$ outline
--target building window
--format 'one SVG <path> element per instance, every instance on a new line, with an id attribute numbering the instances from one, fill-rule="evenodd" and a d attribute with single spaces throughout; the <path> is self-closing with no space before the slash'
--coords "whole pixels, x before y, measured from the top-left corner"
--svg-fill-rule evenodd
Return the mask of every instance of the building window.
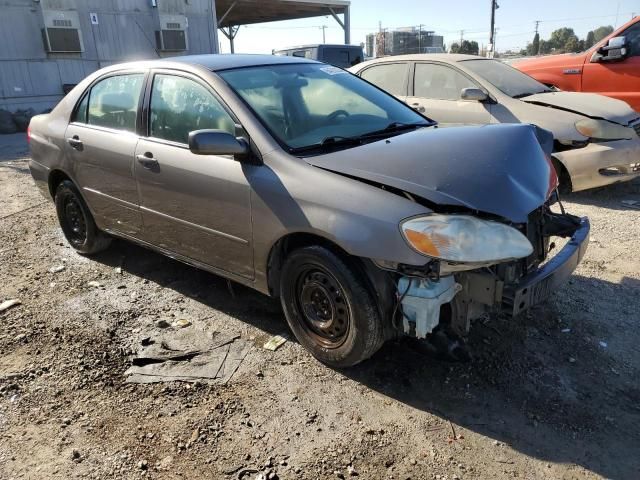
<path id="1" fill-rule="evenodd" d="M 64 28 L 56 27 L 43 29 L 43 38 L 45 45 L 46 52 L 57 53 L 75 53 L 82 52 L 82 44 L 80 38 L 79 30 L 75 28 Z"/>

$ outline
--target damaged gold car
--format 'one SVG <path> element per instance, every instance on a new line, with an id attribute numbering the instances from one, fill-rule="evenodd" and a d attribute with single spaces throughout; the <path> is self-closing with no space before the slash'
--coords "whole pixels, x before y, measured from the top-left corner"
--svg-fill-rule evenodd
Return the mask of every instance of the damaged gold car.
<path id="1" fill-rule="evenodd" d="M 318 359 L 334 367 L 352 366 L 372 356 L 386 340 L 405 334 L 438 343 L 455 355 L 455 347 L 470 327 L 471 321 L 488 311 L 507 311 L 515 316 L 549 296 L 575 269 L 588 246 L 589 220 L 564 213 L 558 200 L 556 175 L 549 158 L 553 142 L 548 133 L 527 124 L 437 129 L 435 123 L 386 93 L 342 69 L 294 57 L 207 55 L 115 65 L 94 73 L 77 86 L 50 114 L 33 117 L 30 127 L 31 173 L 44 194 L 54 199 L 62 230 L 72 246 L 82 254 L 94 254 L 107 247 L 112 236 L 121 237 L 280 298 L 288 322 L 297 339 Z M 553 236 L 570 238 L 568 244 L 548 260 Z"/>

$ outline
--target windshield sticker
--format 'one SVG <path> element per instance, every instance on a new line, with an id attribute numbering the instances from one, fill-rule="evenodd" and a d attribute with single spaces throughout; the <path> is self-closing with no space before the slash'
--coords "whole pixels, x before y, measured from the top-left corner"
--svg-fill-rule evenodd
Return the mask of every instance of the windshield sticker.
<path id="1" fill-rule="evenodd" d="M 344 74 L 348 73 L 348 72 L 340 68 L 333 66 L 328 66 L 320 69 L 321 70 L 326 73 L 330 75 Z"/>

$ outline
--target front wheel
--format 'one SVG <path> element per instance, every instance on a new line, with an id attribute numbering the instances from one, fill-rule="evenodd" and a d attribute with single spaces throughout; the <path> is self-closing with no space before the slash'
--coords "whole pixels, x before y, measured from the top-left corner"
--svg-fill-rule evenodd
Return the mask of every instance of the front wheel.
<path id="1" fill-rule="evenodd" d="M 88 255 L 94 254 L 106 249 L 111 242 L 111 238 L 101 231 L 97 227 L 90 211 L 74 184 L 70 180 L 65 180 L 58 185 L 55 195 L 55 202 L 57 214 L 60 225 L 67 240 L 74 249 L 80 253 Z"/>
<path id="2" fill-rule="evenodd" d="M 352 366 L 372 356 L 384 343 L 382 319 L 369 286 L 363 279 L 354 262 L 342 258 L 326 248 L 319 246 L 310 246 L 293 251 L 287 258 L 283 267 L 281 278 L 281 301 L 289 326 L 300 343 L 322 362 L 332 367 L 339 368 Z"/>

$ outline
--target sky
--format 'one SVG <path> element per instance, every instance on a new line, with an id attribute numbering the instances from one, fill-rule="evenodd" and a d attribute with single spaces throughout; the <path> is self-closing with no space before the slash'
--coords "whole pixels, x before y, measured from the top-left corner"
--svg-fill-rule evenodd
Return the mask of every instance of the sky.
<path id="1" fill-rule="evenodd" d="M 447 46 L 460 40 L 460 30 L 464 30 L 463 38 L 487 45 L 489 36 L 491 0 L 351 0 L 351 43 L 358 44 L 365 41 L 366 34 L 378 31 L 380 21 L 383 28 L 391 28 L 424 25 L 424 30 L 434 30 L 436 34 L 443 35 Z M 534 36 L 535 20 L 540 20 L 539 29 L 542 38 L 548 38 L 553 30 L 566 26 L 574 29 L 579 38 L 584 38 L 588 31 L 603 25 L 619 26 L 631 19 L 632 14 L 640 15 L 640 0 L 498 0 L 499 8 L 496 14 L 496 46 L 498 51 L 523 49 Z M 291 46 L 324 42 L 322 26 L 326 25 L 326 43 L 344 43 L 343 29 L 330 16 L 306 19 L 241 26 L 235 41 L 236 53 L 271 53 L 271 50 Z M 229 41 L 220 33 L 221 52 L 229 52 Z"/>

